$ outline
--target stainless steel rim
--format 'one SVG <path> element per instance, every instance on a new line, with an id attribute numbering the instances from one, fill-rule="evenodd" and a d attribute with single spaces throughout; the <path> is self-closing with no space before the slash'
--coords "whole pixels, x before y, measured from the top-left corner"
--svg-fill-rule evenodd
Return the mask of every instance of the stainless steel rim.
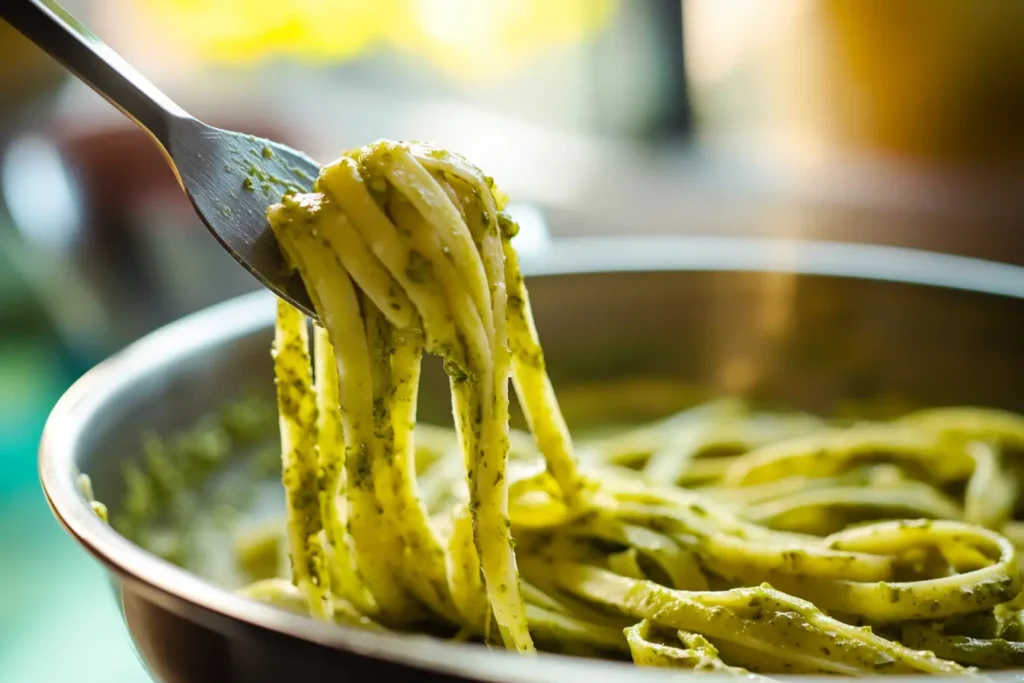
<path id="1" fill-rule="evenodd" d="M 242 598 L 140 549 L 99 520 L 78 490 L 75 454 L 79 440 L 112 396 L 162 367 L 172 366 L 181 358 L 200 351 L 213 340 L 240 337 L 270 325 L 273 315 L 273 294 L 262 290 L 228 301 L 182 319 L 148 335 L 86 373 L 61 397 L 46 423 L 39 450 L 40 475 L 45 495 L 58 520 L 87 550 L 127 580 L 148 591 L 173 611 L 177 599 L 238 621 L 242 628 L 261 628 L 370 657 L 481 680 L 522 681 L 635 681 L 638 675 L 652 682 L 680 674 L 653 670 L 640 671 L 630 665 L 554 656 L 526 658 L 469 645 L 441 642 L 419 636 L 381 635 L 321 623 Z M 615 238 L 555 241 L 542 253 L 523 259 L 527 275 L 569 274 L 590 272 L 707 271 L 783 272 L 905 282 L 1024 298 L 1024 267 L 919 251 L 866 245 L 742 238 Z"/>

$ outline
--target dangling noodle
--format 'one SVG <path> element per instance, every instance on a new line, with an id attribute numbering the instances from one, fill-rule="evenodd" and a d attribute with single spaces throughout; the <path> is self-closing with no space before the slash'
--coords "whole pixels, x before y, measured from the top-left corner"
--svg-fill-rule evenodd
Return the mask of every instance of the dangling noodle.
<path id="1" fill-rule="evenodd" d="M 970 673 L 968 666 L 1011 666 L 1024 662 L 1016 547 L 1001 531 L 1021 539 L 1014 518 L 1024 417 L 994 410 L 962 408 L 928 410 L 888 423 L 833 425 L 809 416 L 754 413 L 741 401 L 716 402 L 638 429 L 583 443 L 577 455 L 548 377 L 512 239 L 518 231 L 494 182 L 460 157 L 432 146 L 381 141 L 347 154 L 323 169 L 311 193 L 288 195 L 268 215 L 289 262 L 302 276 L 317 312 L 311 360 L 305 322 L 292 306 L 279 302 L 274 353 L 280 411 L 291 581 L 261 581 L 244 593 L 322 619 L 374 629 L 413 630 L 497 644 L 526 654 L 541 649 L 591 656 L 632 657 L 637 664 L 739 675 L 758 673 Z M 415 424 L 422 353 L 440 355 L 450 382 L 455 432 Z M 509 429 L 508 385 L 511 377 L 533 438 Z"/>

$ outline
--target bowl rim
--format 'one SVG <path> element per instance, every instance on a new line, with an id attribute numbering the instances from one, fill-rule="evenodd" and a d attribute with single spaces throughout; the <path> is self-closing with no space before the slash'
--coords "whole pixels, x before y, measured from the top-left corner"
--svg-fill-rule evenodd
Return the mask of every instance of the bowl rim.
<path id="1" fill-rule="evenodd" d="M 160 601 L 172 607 L 195 606 L 239 623 L 243 628 L 261 629 L 396 664 L 485 681 L 591 681 L 635 681 L 638 674 L 653 682 L 681 674 L 654 670 L 640 672 L 631 664 L 548 655 L 532 658 L 414 635 L 374 633 L 315 621 L 237 595 L 145 551 L 117 533 L 94 513 L 79 489 L 75 450 L 95 417 L 124 390 L 158 370 L 169 367 L 211 345 L 250 334 L 272 324 L 274 294 L 261 289 L 202 310 L 152 332 L 94 367 L 75 382 L 55 405 L 45 425 L 39 448 L 39 473 L 45 496 L 57 520 L 80 545 L 121 577 L 164 598 Z M 747 237 L 636 237 L 632 238 L 588 238 L 553 240 L 542 252 L 522 255 L 522 267 L 527 276 L 593 273 L 678 271 L 703 272 L 728 271 L 817 275 L 918 284 L 1024 299 L 1024 267 L 913 249 L 862 244 Z"/>

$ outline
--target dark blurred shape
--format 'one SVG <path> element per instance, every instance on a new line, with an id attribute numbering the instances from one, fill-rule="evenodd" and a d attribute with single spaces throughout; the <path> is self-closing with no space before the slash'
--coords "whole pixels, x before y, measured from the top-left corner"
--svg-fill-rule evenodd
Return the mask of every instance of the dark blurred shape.
<path id="1" fill-rule="evenodd" d="M 36 106 L 42 104 L 53 95 L 66 78 L 64 70 L 4 21 L 0 20 L 0 64 L 5 65 L 0 70 L 0 138 L 4 138 L 4 131 L 10 128 Z"/>
<path id="2" fill-rule="evenodd" d="M 590 76 L 588 106 L 593 109 L 596 124 L 594 133 L 615 138 L 629 138 L 645 145 L 661 145 L 687 138 L 692 133 L 692 120 L 688 96 L 683 44 L 683 2 L 679 0 L 645 0 L 623 3 L 610 27 L 587 46 Z M 623 63 L 631 62 L 639 67 L 639 72 L 623 69 Z M 643 55 L 626 57 L 631 51 Z"/>

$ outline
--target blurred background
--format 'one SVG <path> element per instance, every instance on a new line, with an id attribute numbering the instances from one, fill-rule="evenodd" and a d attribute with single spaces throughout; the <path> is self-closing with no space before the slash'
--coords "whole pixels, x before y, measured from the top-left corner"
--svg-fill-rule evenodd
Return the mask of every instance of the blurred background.
<path id="1" fill-rule="evenodd" d="M 378 137 L 432 140 L 466 155 L 498 180 L 535 231 L 566 239 L 597 234 L 747 234 L 889 243 L 1024 264 L 1024 184 L 1024 3 L 941 0 L 547 0 L 65 0 L 65 6 L 190 112 L 210 123 L 281 139 L 322 161 Z M 0 681 L 139 683 L 148 680 L 135 659 L 100 569 L 63 534 L 51 517 L 35 480 L 35 450 L 45 416 L 65 388 L 88 367 L 146 332 L 176 317 L 256 287 L 256 283 L 217 246 L 191 212 L 156 148 L 113 109 L 0 21 L 0 519 Z"/>

